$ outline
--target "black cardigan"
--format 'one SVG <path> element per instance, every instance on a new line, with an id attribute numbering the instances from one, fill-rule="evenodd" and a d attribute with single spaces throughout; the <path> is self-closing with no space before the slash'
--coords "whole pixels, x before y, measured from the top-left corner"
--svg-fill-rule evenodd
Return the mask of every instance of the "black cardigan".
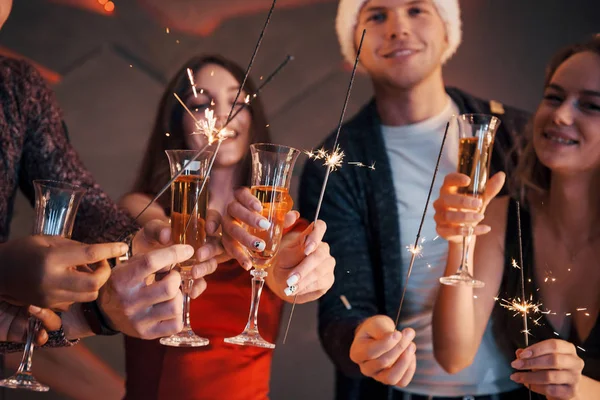
<path id="1" fill-rule="evenodd" d="M 336 399 L 352 400 L 367 399 L 372 400 L 392 398 L 390 388 L 362 375 L 359 368 L 348 356 L 356 327 L 366 318 L 380 314 L 395 318 L 403 285 L 400 231 L 392 173 L 381 131 L 381 123 L 376 109 L 375 100 L 371 100 L 357 115 L 343 125 L 338 142 L 345 155 L 345 159 L 370 165 L 375 162 L 376 170 L 344 167 L 330 175 L 319 217 L 327 223 L 328 229 L 325 238 L 337 262 L 334 285 L 319 301 L 319 335 L 324 348 L 336 366 Z M 516 160 L 509 156 L 516 135 L 522 131 L 529 118 L 525 112 L 496 103 L 490 108 L 491 102 L 478 99 L 455 88 L 447 88 L 447 92 L 463 113 L 481 113 L 497 115 L 502 122 L 496 135 L 492 159 L 492 172 L 505 171 L 509 173 Z M 320 163 L 308 161 L 304 168 L 300 185 L 299 207 L 302 216 L 310 220 L 314 218 L 317 203 L 326 170 Z M 321 144 L 326 150 L 333 148 L 335 132 Z M 347 310 L 339 298 L 344 294 L 352 305 L 352 310 Z"/>

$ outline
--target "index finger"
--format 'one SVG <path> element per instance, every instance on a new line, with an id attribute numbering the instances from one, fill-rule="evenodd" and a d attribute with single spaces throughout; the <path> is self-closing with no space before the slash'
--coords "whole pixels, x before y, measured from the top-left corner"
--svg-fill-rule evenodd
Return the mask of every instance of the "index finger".
<path id="1" fill-rule="evenodd" d="M 139 232 L 140 238 L 137 234 L 135 238 L 143 241 L 146 246 L 151 246 L 159 244 L 162 245 L 167 245 L 170 241 L 171 237 L 170 226 L 167 222 L 157 219 L 152 220 L 145 224 Z"/>
<path id="2" fill-rule="evenodd" d="M 136 256 L 125 262 L 118 265 L 115 269 L 121 270 L 126 268 L 130 269 L 131 276 L 131 280 L 141 282 L 151 275 L 167 267 L 187 260 L 194 255 L 194 250 L 191 245 L 178 244 L 151 251 L 142 255 Z"/>
<path id="3" fill-rule="evenodd" d="M 454 193 L 457 187 L 463 187 L 468 186 L 471 180 L 467 175 L 456 172 L 452 172 L 445 177 L 440 193 Z"/>
<path id="4" fill-rule="evenodd" d="M 325 222 L 321 220 L 317 220 L 317 221 L 309 226 L 304 232 L 305 233 L 312 229 L 312 232 L 308 233 L 305 239 L 304 246 L 304 253 L 309 256 L 318 246 L 321 243 L 327 228 L 327 226 Z"/>
<path id="5" fill-rule="evenodd" d="M 101 261 L 107 259 L 118 257 L 124 254 L 128 251 L 128 246 L 124 243 L 112 243 L 90 244 L 85 244 L 74 242 L 75 244 L 58 247 L 50 248 L 49 262 L 55 264 L 66 266 L 74 266 L 86 264 L 93 264 Z"/>
<path id="6" fill-rule="evenodd" d="M 246 188 L 247 187 L 243 187 L 238 189 L 234 192 L 234 196 L 237 201 L 242 205 L 248 209 L 257 212 L 261 213 L 263 208 L 261 202 L 251 193 L 250 189 Z"/>
<path id="7" fill-rule="evenodd" d="M 563 340 L 557 339 L 551 339 L 536 343 L 524 349 L 516 356 L 520 359 L 526 359 L 540 356 L 550 354 L 576 354 L 576 349 L 573 344 Z"/>
<path id="8" fill-rule="evenodd" d="M 206 219 L 206 226 L 205 224 L 206 233 L 210 235 L 215 234 L 221 224 L 222 218 L 221 214 L 216 210 L 212 209 L 208 209 L 210 210 L 207 210 Z"/>

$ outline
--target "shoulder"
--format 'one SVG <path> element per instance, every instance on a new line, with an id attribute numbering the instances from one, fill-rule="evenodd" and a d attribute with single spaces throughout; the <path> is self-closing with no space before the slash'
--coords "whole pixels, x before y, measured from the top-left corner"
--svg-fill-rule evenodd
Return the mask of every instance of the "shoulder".
<path id="1" fill-rule="evenodd" d="M 499 118 L 502 122 L 520 130 L 531 118 L 531 113 L 527 111 L 504 103 L 498 100 L 492 99 L 486 99 L 480 98 L 455 87 L 446 87 L 447 92 L 459 107 L 461 112 L 478 113 L 485 113 L 494 115 Z"/>

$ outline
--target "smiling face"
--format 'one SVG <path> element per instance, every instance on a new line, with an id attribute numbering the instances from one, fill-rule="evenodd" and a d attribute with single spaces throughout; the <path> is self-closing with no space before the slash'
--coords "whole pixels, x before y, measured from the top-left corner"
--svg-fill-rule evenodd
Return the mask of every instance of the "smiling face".
<path id="1" fill-rule="evenodd" d="M 536 154 L 540 162 L 554 172 L 571 173 L 598 170 L 600 166 L 600 55 L 590 51 L 575 54 L 562 63 L 556 70 L 549 81 L 544 92 L 544 97 L 536 112 L 534 119 L 533 143 Z"/>
<path id="2" fill-rule="evenodd" d="M 364 28 L 366 32 L 360 57 L 361 64 L 368 72 L 374 81 L 388 84 L 401 89 L 408 89 L 418 84 L 434 74 L 441 74 L 441 58 L 448 45 L 444 23 L 431 0 L 371 0 L 366 2 L 359 14 L 355 35 L 355 42 L 357 47 Z"/>
<path id="3" fill-rule="evenodd" d="M 197 71 L 194 78 L 197 96 L 190 90 L 183 100 L 188 108 L 194 113 L 197 120 L 205 119 L 205 110 L 210 109 L 214 111 L 214 116 L 217 120 L 216 128 L 222 127 L 225 123 L 233 105 L 240 84 L 228 70 L 218 64 L 207 64 Z M 251 114 L 248 108 L 244 108 L 226 127 L 232 132 L 232 136 L 222 142 L 215 164 L 216 167 L 228 167 L 237 165 L 249 150 L 250 140 Z M 202 149 L 207 143 L 207 137 L 193 133 L 198 131 L 193 119 L 189 114 L 185 113 L 183 117 L 183 128 L 187 146 L 192 149 Z M 243 105 L 246 94 L 243 90 L 236 103 L 236 110 Z"/>

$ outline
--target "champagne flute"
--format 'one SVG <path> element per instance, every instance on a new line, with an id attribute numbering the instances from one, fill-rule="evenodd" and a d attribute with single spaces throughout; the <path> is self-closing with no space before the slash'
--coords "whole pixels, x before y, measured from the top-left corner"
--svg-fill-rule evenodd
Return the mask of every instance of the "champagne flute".
<path id="1" fill-rule="evenodd" d="M 185 171 L 171 184 L 171 217 L 172 240 L 174 244 L 190 244 L 196 252 L 206 241 L 205 223 L 208 206 L 208 172 L 210 163 L 214 153 L 210 151 L 204 151 L 195 161 L 191 161 L 197 154 L 197 150 L 166 150 L 170 166 L 171 178 L 185 167 Z M 179 333 L 160 339 L 161 344 L 174 347 L 199 347 L 209 345 L 209 340 L 195 334 L 191 327 L 190 320 L 190 292 L 193 285 L 192 266 L 199 263 L 194 257 L 176 266 L 182 277 L 183 309 L 183 319 L 184 327 Z"/>
<path id="2" fill-rule="evenodd" d="M 251 191 L 259 200 L 263 206 L 262 214 L 271 224 L 268 230 L 261 230 L 246 226 L 249 233 L 262 239 L 266 245 L 263 250 L 253 249 L 249 251 L 253 266 L 251 271 L 252 279 L 252 296 L 248 321 L 243 332 L 237 336 L 224 339 L 225 342 L 238 345 L 247 345 L 273 349 L 275 345 L 263 339 L 259 333 L 258 324 L 258 311 L 260 298 L 265 281 L 264 279 L 268 274 L 266 270 L 271 264 L 278 251 L 282 236 L 285 216 L 292 208 L 293 201 L 289 193 L 290 183 L 295 162 L 300 152 L 296 149 L 285 146 L 265 143 L 251 144 L 252 166 Z"/>
<path id="3" fill-rule="evenodd" d="M 458 172 L 470 176 L 470 186 L 458 188 L 458 193 L 478 198 L 482 197 L 485 191 L 489 177 L 489 173 L 495 135 L 501 121 L 494 116 L 482 114 L 462 114 L 457 118 L 459 130 L 459 151 Z M 464 225 L 463 246 L 461 263 L 456 273 L 439 279 L 442 284 L 455 286 L 464 285 L 479 288 L 483 287 L 485 283 L 474 278 L 469 271 L 469 246 L 473 235 L 474 225 L 469 223 Z"/>
<path id="4" fill-rule="evenodd" d="M 71 237 L 73 226 L 80 200 L 85 192 L 84 188 L 61 182 L 46 180 L 34 180 L 36 217 L 33 234 L 38 235 L 61 236 L 67 238 Z M 10 377 L 0 381 L 0 386 L 15 389 L 25 389 L 40 392 L 48 391 L 49 387 L 37 381 L 32 373 L 32 357 L 34 349 L 34 341 L 42 322 L 33 317 L 29 317 L 27 337 L 22 360 L 16 373 Z"/>

